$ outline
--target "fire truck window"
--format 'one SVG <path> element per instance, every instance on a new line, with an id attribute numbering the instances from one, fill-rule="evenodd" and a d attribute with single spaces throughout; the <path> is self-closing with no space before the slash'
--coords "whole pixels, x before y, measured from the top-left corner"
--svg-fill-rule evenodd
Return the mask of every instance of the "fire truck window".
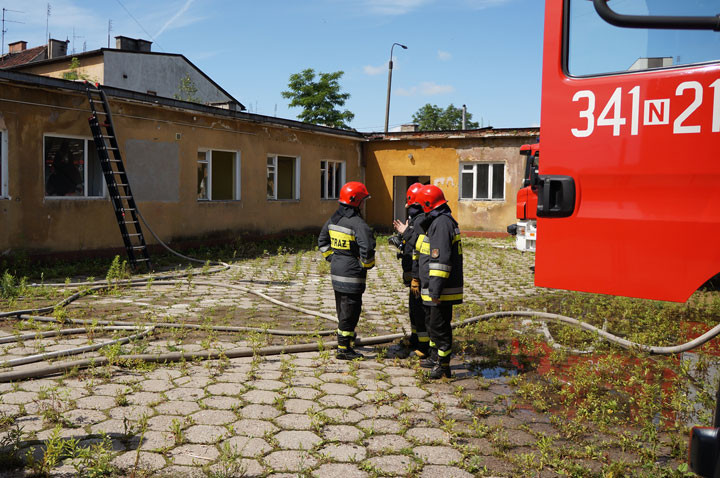
<path id="1" fill-rule="evenodd" d="M 591 1 L 585 0 L 569 0 L 569 22 L 566 61 L 567 72 L 572 76 L 584 76 L 659 68 L 720 60 L 720 33 L 709 31 L 675 30 L 660 29 L 656 30 L 615 27 L 607 23 L 596 13 Z M 718 4 L 716 0 L 686 0 L 681 2 L 676 0 L 610 0 L 608 5 L 619 14 L 633 15 L 682 16 L 714 16 L 718 14 Z"/>

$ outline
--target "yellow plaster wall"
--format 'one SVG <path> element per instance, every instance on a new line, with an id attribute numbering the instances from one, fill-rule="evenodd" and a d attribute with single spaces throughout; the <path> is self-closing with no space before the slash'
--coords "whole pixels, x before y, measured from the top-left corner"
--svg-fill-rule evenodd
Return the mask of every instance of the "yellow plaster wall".
<path id="1" fill-rule="evenodd" d="M 19 71 L 26 73 L 62 79 L 64 74 L 71 71 L 71 56 L 69 56 L 67 61 L 49 63 L 36 65 L 32 63 L 23 66 Z M 104 83 L 104 64 L 102 55 L 78 58 L 80 65 L 76 71 L 81 78 L 86 78 L 90 81 L 95 82 Z"/>
<path id="2" fill-rule="evenodd" d="M 139 140 L 177 143 L 179 152 L 179 202 L 138 202 L 143 214 L 161 238 L 167 241 L 190 238 L 233 237 L 243 232 L 267 233 L 320 227 L 337 207 L 337 200 L 320 200 L 320 160 L 345 160 L 347 180 L 362 180 L 359 140 L 341 138 L 294 129 L 206 114 L 110 99 L 110 104 L 122 154 L 127 140 Z M 9 179 L 9 199 L 0 199 L 0 251 L 26 250 L 40 252 L 52 252 L 100 249 L 123 246 L 109 198 L 44 198 L 43 134 L 80 136 L 91 139 L 88 123 L 88 103 L 84 93 L 5 84 L 0 90 L 0 123 L 8 133 Z M 238 201 L 202 202 L 197 201 L 197 152 L 201 147 L 240 151 L 242 199 Z M 269 201 L 266 197 L 266 158 L 268 153 L 301 157 L 301 196 L 299 201 Z M 154 244 L 154 239 L 146 232 L 146 240 Z"/>
<path id="3" fill-rule="evenodd" d="M 517 136 L 479 138 L 475 137 L 457 138 L 427 138 L 375 141 L 367 145 L 365 154 L 367 182 L 372 198 L 368 203 L 368 222 L 378 227 L 390 228 L 393 215 L 393 176 L 430 176 L 431 182 L 442 189 L 455 217 L 464 231 L 480 231 L 505 232 L 507 225 L 516 222 L 516 195 L 522 184 L 524 172 L 524 160 L 518 152 L 522 144 L 534 141 L 535 136 L 528 134 Z M 460 162 L 505 162 L 505 201 L 481 201 L 459 200 Z"/>

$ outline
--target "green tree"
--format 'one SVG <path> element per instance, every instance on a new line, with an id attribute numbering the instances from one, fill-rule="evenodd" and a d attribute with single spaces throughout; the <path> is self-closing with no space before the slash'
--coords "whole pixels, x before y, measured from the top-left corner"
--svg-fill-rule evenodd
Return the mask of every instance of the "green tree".
<path id="1" fill-rule="evenodd" d="M 292 74 L 289 79 L 288 90 L 281 93 L 284 98 L 291 99 L 289 107 L 300 107 L 304 110 L 297 116 L 302 122 L 338 128 L 350 129 L 346 122 L 352 121 L 354 114 L 348 110 L 340 111 L 338 108 L 343 106 L 350 95 L 349 93 L 341 93 L 339 80 L 345 72 L 339 71 L 331 73 L 318 73 L 317 81 L 314 69 L 308 68 L 299 73 Z"/>
<path id="2" fill-rule="evenodd" d="M 202 104 L 202 100 L 196 96 L 198 89 L 193 81 L 187 73 L 180 81 L 178 88 L 178 92 L 174 96 L 175 99 Z"/>
<path id="3" fill-rule="evenodd" d="M 418 124 L 419 130 L 424 131 L 457 130 L 462 129 L 462 108 L 458 108 L 451 104 L 444 110 L 436 105 L 432 105 L 428 103 L 419 109 L 412 117 L 414 123 Z M 466 129 L 477 129 L 480 125 L 476 122 L 471 121 L 472 117 L 472 113 L 466 112 Z"/>

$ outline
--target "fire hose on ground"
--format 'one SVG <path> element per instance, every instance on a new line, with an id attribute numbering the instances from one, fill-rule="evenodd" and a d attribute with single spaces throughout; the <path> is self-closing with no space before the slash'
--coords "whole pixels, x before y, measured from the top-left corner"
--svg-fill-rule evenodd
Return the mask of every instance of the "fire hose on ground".
<path id="1" fill-rule="evenodd" d="M 142 330 L 138 334 L 102 343 L 51 352 L 0 362 L 0 367 L 10 367 L 93 351 L 111 345 L 122 344 L 148 336 L 158 328 L 183 328 L 209 330 L 225 332 L 258 332 L 281 336 L 310 336 L 319 337 L 333 335 L 336 330 L 305 331 L 233 326 L 210 326 L 180 323 L 161 323 L 141 324 L 118 321 L 104 321 L 76 319 L 65 319 L 61 321 L 53 317 L 33 315 L 49 312 L 65 306 L 86 295 L 119 286 L 136 286 L 189 284 L 189 280 L 175 280 L 180 277 L 189 277 L 192 271 L 118 281 L 100 281 L 55 285 L 59 287 L 90 286 L 75 293 L 52 306 L 0 313 L 0 320 L 15 317 L 25 320 L 48 322 L 101 325 L 101 330 Z M 257 348 L 198 352 L 174 352 L 154 354 L 133 354 L 119 355 L 111 359 L 103 356 L 55 364 L 29 370 L 0 372 L 0 382 L 9 382 L 58 374 L 77 369 L 114 364 L 144 362 L 167 363 L 200 360 L 214 360 L 246 357 L 313 352 L 336 347 L 336 341 L 318 341 L 313 343 L 269 346 Z M 682 353 L 700 346 L 720 334 L 720 324 L 693 340 L 677 346 L 650 346 L 630 341 L 587 323 L 571 317 L 539 311 L 516 310 L 485 313 L 451 325 L 454 329 L 493 318 L 510 317 L 527 317 L 534 320 L 553 321 L 580 328 L 623 348 L 664 355 Z M 222 287 L 257 296 L 276 305 L 311 316 L 337 322 L 334 316 L 281 301 L 255 289 L 220 282 L 192 280 L 192 284 L 213 287 Z M 173 254 L 193 262 L 217 266 L 202 273 L 208 274 L 225 271 L 234 266 L 223 262 L 210 262 L 192 258 L 174 251 L 157 236 L 140 213 L 140 218 L 158 242 Z M 87 332 L 87 329 L 65 329 L 34 334 L 18 335 L 0 338 L 0 344 L 36 338 Z M 358 345 L 377 345 L 391 342 L 406 337 L 407 333 L 397 333 L 357 339 Z M 549 342 L 556 346 L 545 324 L 543 331 Z M 573 353 L 587 352 L 562 347 Z"/>

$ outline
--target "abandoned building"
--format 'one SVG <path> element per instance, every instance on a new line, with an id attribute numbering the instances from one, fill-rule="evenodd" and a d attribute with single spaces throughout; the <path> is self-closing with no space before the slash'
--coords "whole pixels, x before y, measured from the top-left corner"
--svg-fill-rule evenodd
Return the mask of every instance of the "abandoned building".
<path id="1" fill-rule="evenodd" d="M 266 235 L 296 230 L 317 230 L 335 209 L 340 186 L 346 181 L 357 180 L 366 182 L 373 198 L 365 205 L 368 222 L 382 230 L 389 230 L 393 217 L 403 217 L 405 188 L 414 181 L 430 182 L 443 188 L 464 233 L 503 233 L 514 217 L 516 191 L 522 186 L 523 166 L 519 145 L 537 140 L 538 128 L 371 134 L 336 129 L 205 104 L 182 101 L 142 91 L 105 85 L 121 149 L 136 202 L 153 228 L 166 242 L 231 240 L 242 234 Z M 84 83 L 0 68 L 0 255 L 23 251 L 29 255 L 118 249 L 122 244 L 88 123 L 89 109 Z M 52 60 L 35 62 L 36 67 L 49 67 Z"/>

